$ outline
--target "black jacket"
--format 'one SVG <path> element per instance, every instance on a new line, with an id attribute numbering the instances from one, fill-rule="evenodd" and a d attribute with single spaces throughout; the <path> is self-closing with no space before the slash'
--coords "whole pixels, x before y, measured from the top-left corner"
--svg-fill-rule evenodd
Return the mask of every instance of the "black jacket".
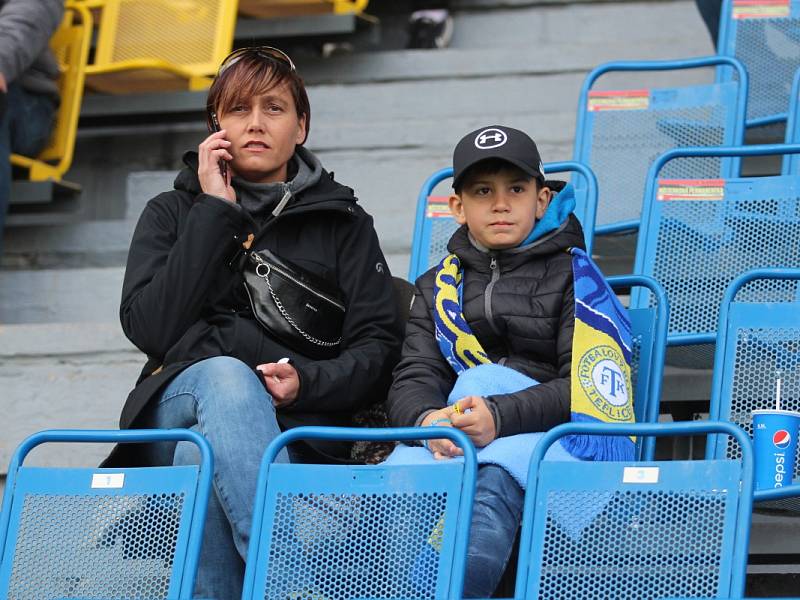
<path id="1" fill-rule="evenodd" d="M 585 247 L 581 226 L 572 214 L 561 227 L 524 247 L 510 250 L 484 252 L 472 244 L 465 225 L 458 229 L 449 241 L 448 249 L 460 258 L 464 272 L 463 309 L 465 318 L 490 359 L 536 379 L 541 384 L 515 393 L 488 397 L 488 403 L 494 414 L 499 437 L 545 430 L 570 419 L 570 371 L 574 318 L 573 275 L 568 247 Z M 455 373 L 442 356 L 434 335 L 432 303 L 435 267 L 418 278 L 400 363 L 396 368 L 387 403 L 390 424 L 394 426 L 413 426 L 428 411 L 443 408 L 455 380 Z"/>
<path id="2" fill-rule="evenodd" d="M 285 357 L 292 358 L 300 377 L 299 397 L 289 406 L 278 410 L 278 419 L 283 429 L 305 424 L 349 426 L 352 413 L 363 406 L 384 400 L 392 368 L 398 359 L 401 336 L 391 278 L 370 217 L 358 204 L 351 189 L 336 183 L 331 175 L 323 171 L 318 182 L 292 200 L 279 216 L 260 230 L 246 211 L 222 199 L 202 193 L 196 173 L 196 155 L 187 152 L 187 166 L 176 178 L 175 189 L 150 199 L 139 220 L 131 244 L 123 286 L 120 314 L 124 334 L 149 358 L 121 413 L 120 428 L 136 428 L 139 414 L 179 372 L 199 360 L 216 356 L 232 356 L 253 367 Z M 337 284 L 343 291 L 347 307 L 341 353 L 334 359 L 314 361 L 303 357 L 268 336 L 252 315 L 241 274 L 227 266 L 242 240 L 251 232 L 257 233 L 252 249 L 266 249 Z M 119 448 L 107 464 L 120 465 L 138 462 L 134 453 Z M 342 457 L 349 449 L 349 444 L 320 445 L 324 452 Z"/>

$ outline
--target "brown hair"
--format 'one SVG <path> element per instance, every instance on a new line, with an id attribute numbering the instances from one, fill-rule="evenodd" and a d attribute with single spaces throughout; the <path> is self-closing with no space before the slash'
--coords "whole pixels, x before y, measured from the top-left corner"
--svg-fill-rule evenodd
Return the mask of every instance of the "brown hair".
<path id="1" fill-rule="evenodd" d="M 288 85 L 293 98 L 298 117 L 305 117 L 305 137 L 299 146 L 306 142 L 309 133 L 311 117 L 310 104 L 304 82 L 292 65 L 281 59 L 253 49 L 243 51 L 227 66 L 225 61 L 209 90 L 207 98 L 207 125 L 212 131 L 211 112 L 224 113 L 230 110 L 237 103 L 266 93 L 270 90 L 285 83 Z"/>

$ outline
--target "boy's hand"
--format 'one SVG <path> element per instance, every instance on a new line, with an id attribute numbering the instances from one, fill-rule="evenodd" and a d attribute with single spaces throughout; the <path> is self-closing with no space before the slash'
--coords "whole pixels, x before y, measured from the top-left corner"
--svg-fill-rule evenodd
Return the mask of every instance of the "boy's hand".
<path id="1" fill-rule="evenodd" d="M 427 447 L 437 461 L 457 456 L 463 455 L 463 451 L 449 439 L 437 439 L 433 440 L 428 440 Z M 452 407 L 448 407 L 444 409 L 433 411 L 425 417 L 421 424 L 424 427 L 430 426 L 445 427 L 453 427 L 449 420 L 453 412 Z M 445 421 L 435 422 L 441 419 L 448 419 Z"/>
<path id="2" fill-rule="evenodd" d="M 468 396 L 455 403 L 459 406 L 460 412 L 453 411 L 450 416 L 453 426 L 458 428 L 468 435 L 476 447 L 481 448 L 492 442 L 496 437 L 496 426 L 493 415 L 484 398 L 477 396 Z M 467 409 L 471 409 L 469 413 L 464 414 Z"/>

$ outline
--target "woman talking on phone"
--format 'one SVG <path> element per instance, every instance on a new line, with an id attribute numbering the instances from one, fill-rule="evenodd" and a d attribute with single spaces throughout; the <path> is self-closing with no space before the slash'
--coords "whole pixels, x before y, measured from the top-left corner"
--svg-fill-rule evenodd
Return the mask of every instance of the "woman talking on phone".
<path id="1" fill-rule="evenodd" d="M 150 358 L 122 411 L 120 428 L 193 428 L 208 438 L 215 455 L 214 493 L 210 503 L 195 596 L 228 600 L 240 596 L 259 463 L 266 446 L 281 430 L 301 425 L 350 425 L 353 411 L 384 399 L 402 335 L 396 312 L 391 278 L 369 216 L 357 203 L 352 190 L 336 182 L 304 144 L 308 137 L 311 115 L 306 89 L 290 57 L 273 47 L 237 49 L 224 60 L 207 96 L 209 134 L 195 152 L 187 152 L 173 189 L 150 199 L 140 218 L 130 246 L 119 314 L 126 336 Z M 195 463 L 188 443 L 147 450 L 119 446 L 109 459 L 107 465 Z M 349 457 L 349 445 L 338 443 L 293 446 L 280 459 L 295 462 L 317 462 Z"/>

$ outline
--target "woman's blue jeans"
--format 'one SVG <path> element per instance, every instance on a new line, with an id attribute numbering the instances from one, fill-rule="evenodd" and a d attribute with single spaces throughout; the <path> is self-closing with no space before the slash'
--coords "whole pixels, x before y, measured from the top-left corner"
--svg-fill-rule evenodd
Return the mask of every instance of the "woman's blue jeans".
<path id="1" fill-rule="evenodd" d="M 495 592 L 509 560 L 520 523 L 524 501 L 524 491 L 509 473 L 499 466 L 487 464 L 481 466 L 478 471 L 467 559 L 463 598 L 489 598 Z"/>
<path id="2" fill-rule="evenodd" d="M 240 598 L 260 462 L 267 445 L 280 433 L 271 397 L 253 370 L 239 360 L 229 357 L 214 357 L 194 364 L 181 373 L 167 386 L 158 402 L 144 416 L 142 426 L 157 428 L 190 428 L 204 435 L 212 447 L 215 463 L 213 483 L 214 491 L 210 498 L 194 597 L 206 599 L 233 600 Z M 199 464 L 199 453 L 193 444 L 183 443 L 154 445 L 148 458 L 152 464 L 168 465 Z M 277 462 L 290 462 L 285 449 L 278 457 Z"/>

